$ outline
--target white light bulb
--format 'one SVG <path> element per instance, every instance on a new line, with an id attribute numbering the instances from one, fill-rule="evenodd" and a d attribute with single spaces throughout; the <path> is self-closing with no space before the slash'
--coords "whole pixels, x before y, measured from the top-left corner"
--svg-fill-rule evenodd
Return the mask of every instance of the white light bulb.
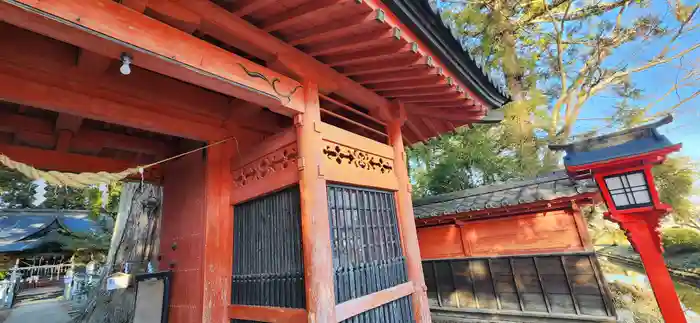
<path id="1" fill-rule="evenodd" d="M 123 53 L 121 57 L 122 65 L 120 68 L 120 70 L 121 74 L 125 75 L 129 75 L 131 72 L 130 63 L 131 65 L 131 59 L 128 55 L 124 54 Z"/>
<path id="2" fill-rule="evenodd" d="M 125 75 L 129 75 L 131 72 L 131 71 L 130 67 L 128 63 L 123 63 L 120 69 L 121 74 Z"/>

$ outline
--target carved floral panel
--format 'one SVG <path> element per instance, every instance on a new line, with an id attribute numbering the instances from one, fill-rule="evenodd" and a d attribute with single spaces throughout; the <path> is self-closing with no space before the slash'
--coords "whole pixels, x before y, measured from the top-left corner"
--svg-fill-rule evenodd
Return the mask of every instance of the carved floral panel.
<path id="1" fill-rule="evenodd" d="M 327 142 L 325 147 L 323 150 L 323 154 L 330 160 L 334 161 L 339 165 L 345 165 L 370 172 L 375 172 L 383 174 L 387 174 L 393 172 L 393 165 L 391 160 L 359 150 L 337 144 Z"/>
<path id="2" fill-rule="evenodd" d="M 272 176 L 276 173 L 283 171 L 291 167 L 296 171 L 298 153 L 297 150 L 296 143 L 293 143 L 248 164 L 234 171 L 234 187 L 239 188 L 244 187 L 249 184 Z"/>

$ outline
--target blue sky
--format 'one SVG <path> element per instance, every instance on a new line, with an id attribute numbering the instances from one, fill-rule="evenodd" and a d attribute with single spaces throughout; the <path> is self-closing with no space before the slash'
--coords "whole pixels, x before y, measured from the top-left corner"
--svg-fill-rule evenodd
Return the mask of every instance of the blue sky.
<path id="1" fill-rule="evenodd" d="M 638 103 L 641 107 L 654 102 L 664 95 L 685 73 L 679 68 L 691 68 L 700 69 L 700 50 L 696 50 L 681 59 L 641 72 L 632 75 L 632 81 L 643 90 L 643 97 Z M 683 143 L 681 154 L 689 156 L 700 163 L 700 145 L 694 143 L 700 142 L 700 112 L 698 108 L 700 97 L 695 97 L 677 109 L 674 114 L 675 121 L 661 129 L 662 133 L 668 136 L 672 141 Z M 620 49 L 609 59 L 616 63 L 625 63 L 632 67 L 639 66 L 660 52 L 667 42 L 663 40 L 642 47 L 634 46 Z M 611 115 L 615 104 L 619 100 L 610 93 L 601 93 L 589 101 L 581 112 L 581 119 L 606 117 Z M 683 100 L 700 89 L 700 80 L 694 86 L 681 88 L 654 105 L 651 113 L 663 111 Z M 664 21 L 676 25 L 673 13 L 668 11 L 668 3 L 664 1 L 653 1 L 650 9 L 636 10 L 633 14 L 645 12 L 652 10 L 664 17 Z M 700 42 L 700 30 L 697 29 L 676 40 L 675 52 L 688 48 Z M 600 122 L 582 120 L 577 123 L 577 132 L 581 132 L 600 126 Z M 695 18 L 688 26 L 697 24 L 697 14 Z M 686 5 L 692 2 L 685 1 Z"/>

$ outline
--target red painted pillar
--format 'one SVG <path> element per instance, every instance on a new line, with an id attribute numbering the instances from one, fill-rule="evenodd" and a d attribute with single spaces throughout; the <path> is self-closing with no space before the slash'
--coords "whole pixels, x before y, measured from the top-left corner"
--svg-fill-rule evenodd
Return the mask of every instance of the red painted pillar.
<path id="1" fill-rule="evenodd" d="M 390 143 L 394 151 L 394 167 L 398 182 L 397 200 L 398 220 L 405 253 L 408 278 L 414 285 L 415 291 L 412 295 L 412 302 L 417 323 L 430 323 L 431 319 L 427 296 L 427 289 L 424 278 L 413 209 L 410 187 L 411 187 L 408 175 L 406 156 L 404 149 L 401 127 L 405 119 L 403 111 L 403 107 L 397 104 L 394 111 L 397 115 L 387 122 L 387 127 Z"/>
<path id="2" fill-rule="evenodd" d="M 639 253 L 659 307 L 666 322 L 681 323 L 687 322 L 680 302 L 677 296 L 673 282 L 667 268 L 660 248 L 658 234 L 655 229 L 641 214 L 638 219 L 621 221 L 619 223 L 627 232 L 628 237 Z"/>
<path id="3" fill-rule="evenodd" d="M 321 172 L 323 143 L 319 128 L 321 120 L 320 113 L 320 107 L 317 84 L 305 82 L 303 87 L 306 103 L 305 112 L 295 117 L 299 158 L 299 170 L 301 205 L 301 222 L 304 268 L 308 321 L 312 323 L 331 322 L 336 322 L 335 312 L 334 277 L 327 198 L 327 188 L 325 179 Z"/>
<path id="4" fill-rule="evenodd" d="M 202 318 L 201 322 L 206 323 L 229 322 L 227 309 L 230 304 L 233 237 L 233 211 L 230 201 L 231 192 L 233 185 L 230 167 L 234 149 L 233 142 L 228 142 L 210 147 L 206 150 L 205 174 L 204 229 L 204 246 L 202 271 L 203 277 L 203 291 Z"/>

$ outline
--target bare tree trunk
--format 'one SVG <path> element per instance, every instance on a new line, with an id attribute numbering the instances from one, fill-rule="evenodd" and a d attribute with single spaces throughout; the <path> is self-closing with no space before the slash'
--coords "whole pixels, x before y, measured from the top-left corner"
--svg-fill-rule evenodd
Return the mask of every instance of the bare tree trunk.
<path id="1" fill-rule="evenodd" d="M 120 198 L 118 213 L 107 259 L 97 286 L 91 291 L 85 308 L 74 322 L 81 323 L 128 323 L 132 321 L 135 302 L 135 292 L 132 287 L 113 291 L 105 291 L 106 280 L 114 271 L 122 271 L 125 263 L 129 263 L 133 270 L 145 269 L 149 261 L 157 268 L 156 258 L 158 253 L 161 212 L 162 188 L 153 184 L 134 182 L 124 183 Z"/>

